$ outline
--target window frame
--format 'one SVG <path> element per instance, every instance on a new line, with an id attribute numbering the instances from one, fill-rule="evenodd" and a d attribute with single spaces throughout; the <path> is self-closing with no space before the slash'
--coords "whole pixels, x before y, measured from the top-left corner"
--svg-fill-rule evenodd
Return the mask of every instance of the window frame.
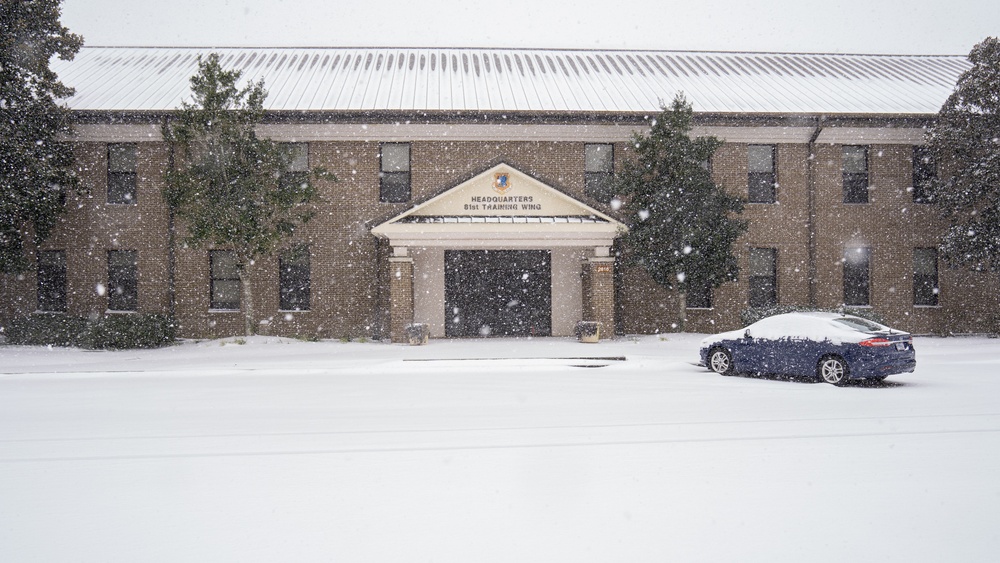
<path id="1" fill-rule="evenodd" d="M 919 247 L 914 249 L 913 256 L 913 305 L 918 306 L 938 306 L 940 293 L 939 280 L 939 259 L 937 247 Z M 931 256 L 932 272 L 920 272 L 922 262 L 919 257 L 922 252 Z"/>
<path id="2" fill-rule="evenodd" d="M 107 143 L 106 149 L 107 167 L 107 186 L 106 195 L 108 204 L 115 205 L 137 205 L 137 183 L 138 143 Z M 131 155 L 126 157 L 131 166 L 123 169 L 116 168 L 121 163 L 112 155 L 122 149 L 130 149 Z"/>
<path id="3" fill-rule="evenodd" d="M 279 311 L 309 311 L 311 307 L 311 265 L 310 250 L 308 245 L 303 244 L 291 247 L 279 254 L 278 264 L 279 284 Z M 300 276 L 304 273 L 304 279 Z"/>
<path id="4" fill-rule="evenodd" d="M 695 282 L 693 281 L 688 284 L 685 294 L 685 308 L 690 309 L 712 309 L 714 306 L 713 298 L 714 294 L 713 288 L 709 282 Z"/>
<path id="5" fill-rule="evenodd" d="M 106 287 L 107 307 L 108 311 L 125 312 L 133 312 L 138 310 L 138 253 L 133 250 L 108 250 L 107 255 L 107 278 L 108 282 Z M 113 259 L 120 256 L 127 260 L 120 263 Z M 127 259 L 127 255 L 131 255 L 131 261 Z"/>
<path id="6" fill-rule="evenodd" d="M 412 143 L 406 142 L 382 142 L 379 147 L 379 184 L 380 188 L 379 199 L 381 203 L 405 203 L 410 201 L 412 197 Z M 387 170 L 386 147 L 406 147 L 406 170 Z"/>
<path id="7" fill-rule="evenodd" d="M 853 306 L 866 307 L 871 306 L 871 247 L 866 247 L 845 248 L 843 262 L 843 301 L 845 306 Z M 860 258 L 852 259 L 852 253 Z"/>
<path id="8" fill-rule="evenodd" d="M 926 192 L 922 186 L 923 183 L 937 177 L 937 166 L 933 157 L 933 153 L 927 145 L 913 145 L 912 170 L 912 194 L 913 202 L 919 204 L 929 204 L 933 203 L 933 199 L 931 195 Z"/>
<path id="9" fill-rule="evenodd" d="M 748 255 L 748 306 L 752 308 L 773 306 L 778 304 L 777 269 L 778 249 L 773 247 L 752 247 Z M 761 254 L 765 252 L 769 255 L 766 259 L 770 266 L 767 273 L 760 273 L 756 271 L 754 254 Z"/>
<path id="10" fill-rule="evenodd" d="M 37 310 L 41 312 L 50 312 L 65 313 L 68 309 L 67 274 L 66 250 L 39 250 L 36 259 L 36 288 Z"/>
<path id="11" fill-rule="evenodd" d="M 870 204 L 869 190 L 870 186 L 870 163 L 869 154 L 870 150 L 868 145 L 842 145 L 842 169 L 843 203 L 848 204 Z M 863 157 L 863 172 L 855 171 L 848 171 L 848 152 L 855 149 L 861 150 Z"/>
<path id="12" fill-rule="evenodd" d="M 289 164 L 286 170 L 282 171 L 279 181 L 281 188 L 286 189 L 290 187 L 300 185 L 308 180 L 310 168 L 310 147 L 308 142 L 281 142 L 281 147 L 288 152 L 289 160 Z M 296 154 L 299 151 L 305 154 Z"/>
<path id="13" fill-rule="evenodd" d="M 591 198 L 606 203 L 610 202 L 613 197 L 612 188 L 615 168 L 614 164 L 615 154 L 613 143 L 584 143 L 584 191 Z M 606 149 L 609 156 L 602 156 L 599 162 L 593 162 L 591 158 L 591 151 L 601 152 Z"/>
<path id="14" fill-rule="evenodd" d="M 241 306 L 242 285 L 236 265 L 235 252 L 228 250 L 209 250 L 209 276 L 210 280 L 209 295 L 209 309 L 215 311 L 239 311 Z M 235 284 L 235 295 L 228 301 L 222 301 L 223 292 L 229 292 Z M 221 262 L 224 257 L 232 262 L 232 272 L 222 271 L 230 266 Z M 231 289 L 226 289 L 227 285 Z"/>
<path id="15" fill-rule="evenodd" d="M 777 202 L 777 146 L 772 144 L 747 144 L 747 173 L 748 203 L 765 204 L 773 204 Z M 769 171 L 754 170 L 753 164 L 755 159 L 751 158 L 751 151 L 760 148 L 768 148 L 770 153 L 770 167 Z"/>

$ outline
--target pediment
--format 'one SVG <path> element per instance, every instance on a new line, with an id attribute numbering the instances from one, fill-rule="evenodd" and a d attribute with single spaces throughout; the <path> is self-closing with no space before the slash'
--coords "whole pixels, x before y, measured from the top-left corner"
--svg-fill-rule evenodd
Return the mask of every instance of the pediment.
<path id="1" fill-rule="evenodd" d="M 393 247 L 420 246 L 453 246 L 502 248 L 552 246 L 576 246 L 611 247 L 615 238 L 626 231 L 626 227 L 615 219 L 507 164 L 501 163 L 469 179 L 373 228 L 371 234 L 389 240 Z"/>
<path id="2" fill-rule="evenodd" d="M 384 225 L 412 220 L 419 217 L 428 218 L 488 217 L 587 218 L 618 225 L 617 221 L 580 201 L 509 165 L 501 163 L 387 221 Z"/>

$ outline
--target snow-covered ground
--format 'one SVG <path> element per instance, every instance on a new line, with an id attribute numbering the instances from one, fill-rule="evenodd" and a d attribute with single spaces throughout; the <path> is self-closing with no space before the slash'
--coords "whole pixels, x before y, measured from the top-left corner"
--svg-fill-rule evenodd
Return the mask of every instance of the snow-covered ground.
<path id="1" fill-rule="evenodd" d="M 848 561 L 942 562 L 997 561 L 1000 543 L 1000 341 L 983 338 L 917 338 L 918 369 L 873 387 L 837 387 L 801 380 L 717 376 L 694 364 L 701 335 L 678 334 L 582 344 L 568 339 L 432 341 L 423 348 L 373 343 L 305 342 L 266 338 L 189 343 L 161 350 L 109 352 L 0 346 L 0 561 L 154 562 L 159 561 L 527 562 Z"/>

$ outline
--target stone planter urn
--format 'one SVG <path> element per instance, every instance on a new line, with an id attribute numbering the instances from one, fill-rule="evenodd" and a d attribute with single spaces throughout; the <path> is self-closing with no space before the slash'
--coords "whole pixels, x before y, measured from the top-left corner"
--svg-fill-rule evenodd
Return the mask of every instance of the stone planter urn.
<path id="1" fill-rule="evenodd" d="M 429 337 L 429 325 L 425 323 L 414 323 L 406 326 L 405 328 L 408 339 L 409 345 L 423 345 L 427 344 Z"/>
<path id="2" fill-rule="evenodd" d="M 601 323 L 596 321 L 581 321 L 576 324 L 575 331 L 576 336 L 580 342 L 589 343 L 597 343 L 600 339 L 600 335 Z"/>

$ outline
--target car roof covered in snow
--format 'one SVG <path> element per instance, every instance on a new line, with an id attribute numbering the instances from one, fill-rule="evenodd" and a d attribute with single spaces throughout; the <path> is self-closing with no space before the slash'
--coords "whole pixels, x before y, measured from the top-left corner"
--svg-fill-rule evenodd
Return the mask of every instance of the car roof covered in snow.
<path id="1" fill-rule="evenodd" d="M 388 112 L 653 113 L 682 91 L 696 112 L 734 114 L 935 115 L 952 91 L 958 76 L 971 66 L 963 56 L 925 56 L 659 51 L 436 48 L 243 48 L 83 47 L 72 61 L 53 60 L 52 66 L 64 83 L 77 91 L 66 103 L 77 111 L 170 111 L 190 98 L 190 77 L 196 73 L 198 57 L 217 52 L 224 67 L 242 70 L 244 80 L 263 79 L 269 94 L 264 106 L 271 111 Z"/>
<path id="2" fill-rule="evenodd" d="M 848 342 L 857 342 L 870 337 L 871 331 L 861 330 L 865 326 L 880 330 L 890 330 L 895 334 L 906 334 L 875 322 L 847 314 L 817 311 L 805 311 L 780 314 L 764 318 L 742 329 L 722 333 L 707 337 L 700 343 L 703 347 L 725 340 L 742 338 L 747 330 L 751 337 L 773 340 L 789 339 L 800 340 L 829 341 L 836 344 Z M 840 320 L 856 321 L 845 323 Z"/>

